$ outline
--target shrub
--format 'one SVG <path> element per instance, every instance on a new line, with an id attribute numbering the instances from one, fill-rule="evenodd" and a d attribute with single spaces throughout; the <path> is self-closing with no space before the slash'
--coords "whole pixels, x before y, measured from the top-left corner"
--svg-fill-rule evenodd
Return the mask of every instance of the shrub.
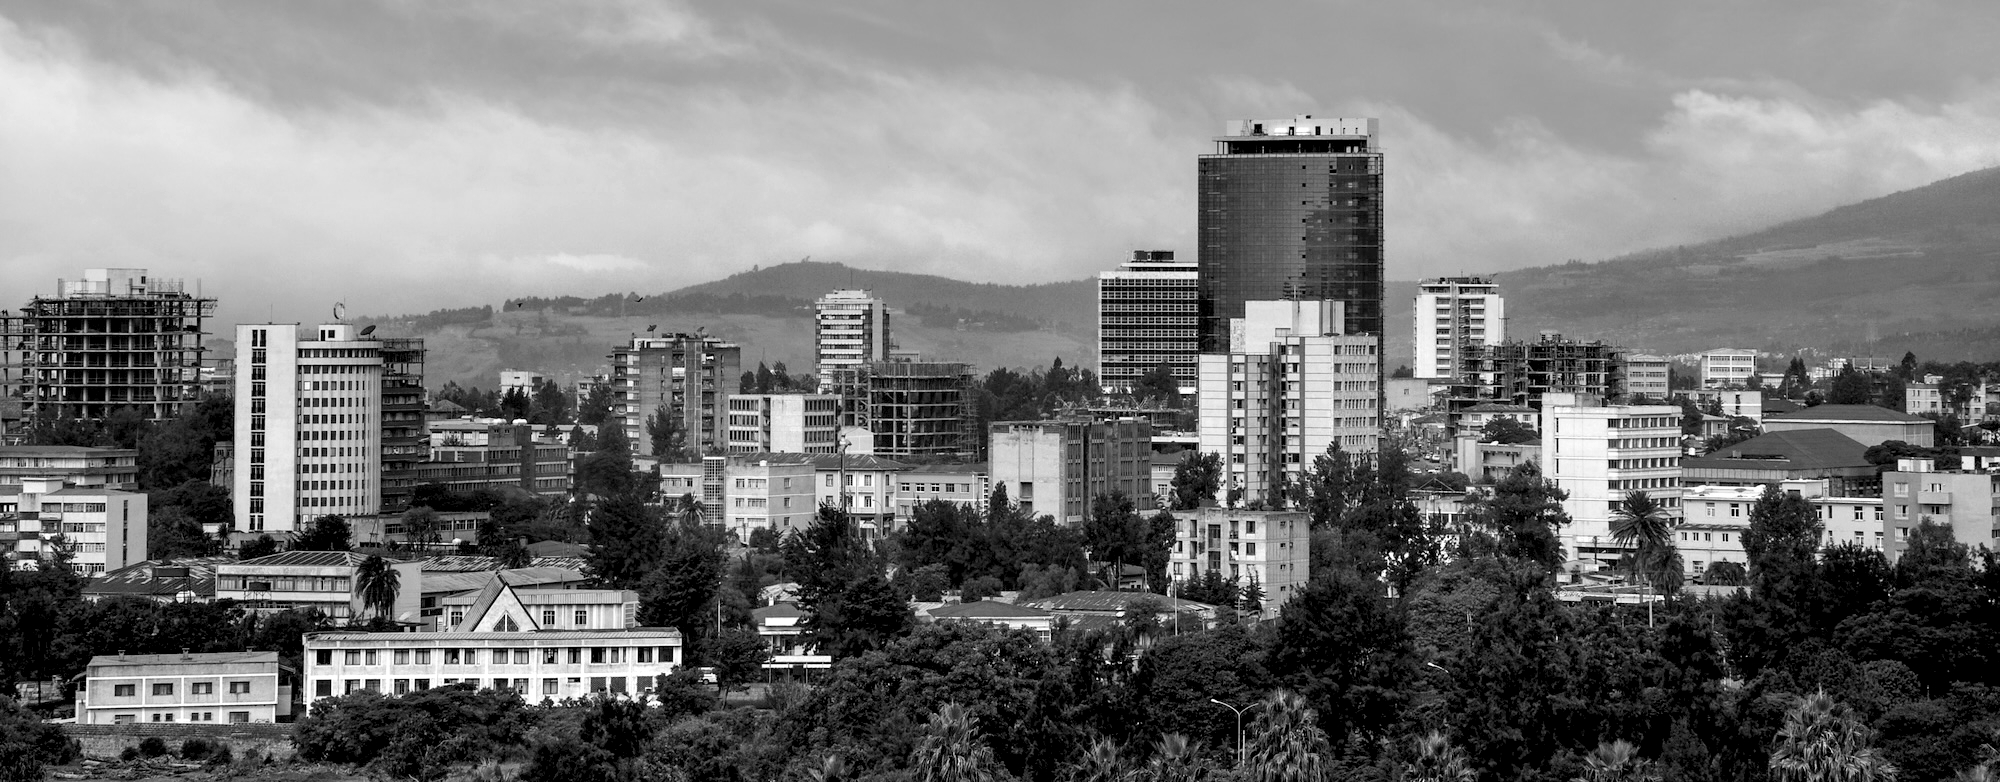
<path id="1" fill-rule="evenodd" d="M 205 760 L 215 753 L 218 745 L 211 739 L 200 737 L 186 739 L 182 744 L 178 754 L 181 759 L 192 761 Z"/>
<path id="2" fill-rule="evenodd" d="M 135 746 L 127 746 L 121 752 L 119 758 L 123 761 L 133 761 L 138 759 L 140 755 L 138 748 Z"/>
<path id="3" fill-rule="evenodd" d="M 139 753 L 146 758 L 158 758 L 168 754 L 168 749 L 164 740 L 159 737 L 155 736 L 142 740 L 138 746 Z"/>
<path id="4" fill-rule="evenodd" d="M 366 690 L 319 701 L 297 725 L 294 741 L 300 759 L 310 762 L 329 762 L 365 765 L 391 777 L 439 778 L 451 763 L 508 754 L 523 745 L 526 732 L 536 718 L 514 694 L 459 685 L 415 692 L 393 698 Z"/>

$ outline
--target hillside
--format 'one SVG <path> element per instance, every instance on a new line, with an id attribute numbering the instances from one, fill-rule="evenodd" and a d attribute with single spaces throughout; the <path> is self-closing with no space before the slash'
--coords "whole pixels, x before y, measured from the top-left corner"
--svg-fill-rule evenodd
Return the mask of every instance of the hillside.
<path id="1" fill-rule="evenodd" d="M 2000 326 L 2000 199 L 2000 169 L 1986 169 L 1744 235 L 1702 244 L 1640 252 L 1596 264 L 1572 263 L 1499 274 L 1508 303 L 1510 334 L 1526 337 L 1546 329 L 1664 352 L 1686 352 L 1724 346 L 1785 350 L 1841 345 L 1854 352 L 1901 353 L 1900 344 L 1914 344 L 1922 356 L 1947 360 L 1992 358 L 2000 347 L 1951 334 Z"/>

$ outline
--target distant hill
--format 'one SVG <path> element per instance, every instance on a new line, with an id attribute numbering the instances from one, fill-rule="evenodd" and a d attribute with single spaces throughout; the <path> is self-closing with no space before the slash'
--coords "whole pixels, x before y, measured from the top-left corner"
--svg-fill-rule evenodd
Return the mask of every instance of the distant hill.
<path id="1" fill-rule="evenodd" d="M 1527 338 L 1544 329 L 1664 352 L 1690 352 L 1725 346 L 1785 350 L 1811 346 L 1899 356 L 1908 344 L 1923 358 L 1989 360 L 2000 355 L 2000 346 L 1969 336 L 2000 324 L 2000 169 L 1986 169 L 1743 235 L 1702 244 L 1651 250 L 1592 264 L 1577 262 L 1498 274 L 1508 304 L 1509 334 Z"/>

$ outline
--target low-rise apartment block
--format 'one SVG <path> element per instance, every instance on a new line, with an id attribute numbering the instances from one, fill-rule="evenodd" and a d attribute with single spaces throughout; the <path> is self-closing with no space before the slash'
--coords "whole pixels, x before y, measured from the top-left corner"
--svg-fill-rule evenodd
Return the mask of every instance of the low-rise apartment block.
<path id="1" fill-rule="evenodd" d="M 24 480 L 30 478 L 61 478 L 66 485 L 82 488 L 105 488 L 129 491 L 137 490 L 136 450 L 101 447 L 69 446 L 0 446 L 0 496 L 19 493 Z"/>
<path id="2" fill-rule="evenodd" d="M 0 547 L 4 547 L 5 565 L 16 569 L 40 567 L 41 563 L 66 554 L 71 570 L 88 576 L 122 568 L 146 558 L 148 539 L 147 494 L 96 486 L 90 487 L 67 486 L 62 478 L 23 478 L 16 493 L 0 495 Z"/>
<path id="3" fill-rule="evenodd" d="M 367 557 L 353 552 L 290 551 L 217 567 L 215 593 L 217 599 L 235 600 L 239 606 L 251 612 L 272 613 L 293 609 L 315 608 L 337 622 L 369 616 L 355 576 Z M 398 599 L 388 618 L 408 622 L 419 621 L 422 569 L 421 562 L 390 560 L 390 567 L 398 574 Z"/>
<path id="4" fill-rule="evenodd" d="M 77 693 L 76 715 L 78 724 L 89 725 L 152 723 L 270 723 L 290 718 L 296 672 L 280 665 L 277 651 L 194 654 L 102 655 L 91 658 Z"/>
<path id="5" fill-rule="evenodd" d="M 1757 352 L 1752 350 L 1722 348 L 1700 354 L 1701 387 L 1706 388 L 1718 388 L 1741 387 L 1747 385 L 1751 376 L 1757 374 Z"/>
<path id="6" fill-rule="evenodd" d="M 1176 520 L 1175 544 L 1170 553 L 1169 578 L 1178 581 L 1192 581 L 1211 571 L 1244 585 L 1257 582 L 1264 594 L 1261 614 L 1266 618 L 1275 617 L 1280 607 L 1303 588 L 1309 577 L 1310 525 L 1308 514 L 1294 511 L 1259 511 L 1205 507 Z"/>
<path id="7" fill-rule="evenodd" d="M 1151 424 L 1143 419 L 1129 418 L 1106 420 L 1076 418 L 1059 420 L 996 422 L 990 425 L 989 466 L 994 485 L 1006 488 L 1010 500 L 1033 516 L 1051 515 L 1059 524 L 1080 525 L 1090 516 L 1093 498 L 1118 492 L 1130 497 L 1142 514 L 1155 508 L 1151 484 Z"/>

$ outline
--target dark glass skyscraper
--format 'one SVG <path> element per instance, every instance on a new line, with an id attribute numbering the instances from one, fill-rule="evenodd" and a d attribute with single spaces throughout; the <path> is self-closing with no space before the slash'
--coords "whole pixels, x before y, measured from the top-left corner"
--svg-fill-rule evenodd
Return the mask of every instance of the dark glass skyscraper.
<path id="1" fill-rule="evenodd" d="M 1226 135 L 1216 139 L 1217 153 L 1199 157 L 1199 281 L 1203 351 L 1228 350 L 1230 318 L 1241 318 L 1246 300 L 1324 299 L 1339 303 L 1341 329 L 1349 335 L 1384 333 L 1383 166 L 1375 119 L 1325 118 L 1303 115 L 1293 119 L 1230 121 Z"/>

